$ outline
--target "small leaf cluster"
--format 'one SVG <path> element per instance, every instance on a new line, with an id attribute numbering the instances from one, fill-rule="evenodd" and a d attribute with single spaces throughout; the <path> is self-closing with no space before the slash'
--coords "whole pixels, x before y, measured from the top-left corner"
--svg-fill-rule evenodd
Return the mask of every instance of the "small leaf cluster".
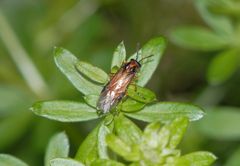
<path id="1" fill-rule="evenodd" d="M 201 119 L 204 114 L 202 109 L 194 105 L 184 103 L 164 102 L 158 102 L 154 93 L 150 90 L 143 87 L 149 81 L 159 62 L 165 48 L 165 40 L 161 37 L 150 40 L 139 52 L 139 59 L 152 55 L 151 60 L 143 63 L 138 75 L 139 79 L 136 82 L 136 86 L 130 85 L 127 90 L 128 96 L 111 112 L 102 116 L 98 116 L 96 105 L 100 92 L 104 86 L 110 79 L 108 75 L 103 70 L 88 63 L 79 60 L 72 54 L 68 51 L 62 48 L 55 48 L 54 53 L 55 62 L 60 70 L 83 95 L 85 102 L 68 101 L 62 100 L 43 101 L 35 103 L 31 108 L 34 113 L 40 116 L 50 119 L 63 122 L 77 122 L 91 120 L 101 118 L 101 121 L 95 128 L 86 138 L 79 147 L 74 159 L 69 157 L 69 141 L 67 135 L 63 132 L 54 135 L 50 141 L 45 156 L 45 166 L 122 166 L 126 165 L 137 166 L 153 166 L 162 165 L 169 166 L 182 165 L 186 166 L 191 165 L 207 166 L 212 164 L 217 159 L 214 155 L 208 152 L 196 152 L 185 155 L 181 155 L 181 151 L 175 148 L 180 142 L 187 127 L 189 121 L 193 121 Z M 111 70 L 113 73 L 120 68 L 125 61 L 126 55 L 124 44 L 120 43 L 114 53 Z M 128 117 L 150 123 L 143 131 L 132 122 Z M 22 163 L 19 160 L 11 156 L 3 154 L 0 158 L 0 163 L 8 162 Z M 136 52 L 127 61 L 131 59 L 136 59 Z M 127 162 L 119 162 L 123 160 Z"/>
<path id="2" fill-rule="evenodd" d="M 239 2 L 234 0 L 195 0 L 194 2 L 197 9 L 200 15 L 209 27 L 209 28 L 198 26 L 182 26 L 178 27 L 172 31 L 171 35 L 172 41 L 178 45 L 188 49 L 213 52 L 216 52 L 216 57 L 213 58 L 209 65 L 207 73 L 207 79 L 210 84 L 215 85 L 220 84 L 228 80 L 236 71 L 240 66 L 239 59 L 240 61 L 240 52 L 239 48 L 240 44 L 240 7 Z"/>
<path id="3" fill-rule="evenodd" d="M 84 96 L 85 103 L 73 101 L 65 101 L 61 100 L 51 101 L 44 101 L 35 103 L 31 109 L 35 114 L 54 120 L 65 122 L 76 122 L 90 120 L 100 118 L 97 113 L 96 104 L 100 93 L 104 86 L 110 78 L 103 70 L 86 62 L 79 60 L 70 52 L 62 48 L 55 48 L 54 53 L 55 62 L 59 69 Z M 201 108 L 190 104 L 167 102 L 157 102 L 156 95 L 150 90 L 143 87 L 148 82 L 156 68 L 166 47 L 165 38 L 159 37 L 151 40 L 146 44 L 143 47 L 139 52 L 139 59 L 152 55 L 150 60 L 143 61 L 142 67 L 138 74 L 138 79 L 135 86 L 130 85 L 127 91 L 128 97 L 123 100 L 122 103 L 117 106 L 118 111 L 122 112 L 127 116 L 136 119 L 148 122 L 152 122 L 157 120 L 168 121 L 180 116 L 186 116 L 192 121 L 200 119 L 204 114 Z M 122 41 L 116 49 L 113 55 L 112 66 L 111 70 L 120 68 L 126 60 L 126 50 Z M 127 61 L 131 59 L 136 59 L 136 52 L 133 55 L 129 57 Z"/>
<path id="4" fill-rule="evenodd" d="M 113 124 L 109 125 L 102 123 L 95 128 L 87 137 L 80 146 L 75 158 L 69 158 L 69 141 L 67 135 L 63 132 L 58 133 L 53 136 L 48 144 L 45 156 L 44 166 L 112 166 L 125 166 L 125 164 L 116 160 L 116 155 L 114 160 L 109 154 L 109 149 L 110 149 L 129 163 L 126 165 L 133 166 L 189 166 L 193 165 L 200 166 L 210 166 L 217 158 L 211 153 L 203 151 L 194 152 L 189 154 L 181 155 L 181 151 L 175 148 L 180 142 L 185 132 L 188 125 L 188 118 L 183 117 L 174 119 L 174 120 L 164 125 L 159 122 L 155 122 L 148 124 L 143 132 L 130 120 L 122 115 L 121 115 L 116 118 Z M 4 154 L 0 154 L 0 163 L 6 165 L 12 165 L 27 166 L 27 164 L 12 156 Z"/>
<path id="5" fill-rule="evenodd" d="M 143 132 L 135 125 L 129 120 L 123 116 L 119 116 L 115 122 L 116 129 L 115 134 L 111 133 L 112 134 L 107 135 L 106 140 L 109 147 L 127 161 L 132 162 L 129 166 L 137 166 L 141 165 L 150 166 L 161 165 L 165 166 L 182 165 L 200 165 L 198 166 L 208 165 L 212 164 L 216 158 L 215 156 L 208 152 L 196 152 L 188 154 L 181 156 L 181 151 L 175 148 L 180 142 L 185 132 L 188 125 L 188 119 L 183 117 L 174 119 L 171 123 L 168 123 L 162 126 L 161 122 L 154 122 L 148 125 Z"/>

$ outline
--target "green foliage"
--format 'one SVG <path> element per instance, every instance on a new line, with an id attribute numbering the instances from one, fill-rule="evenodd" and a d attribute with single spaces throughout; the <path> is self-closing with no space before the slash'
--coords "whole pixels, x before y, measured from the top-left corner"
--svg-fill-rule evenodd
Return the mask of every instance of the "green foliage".
<path id="1" fill-rule="evenodd" d="M 116 131 L 116 134 L 109 134 L 107 137 L 107 142 L 110 148 L 115 152 L 124 158 L 124 159 L 133 163 L 132 165 L 149 165 L 173 165 L 184 166 L 196 165 L 207 166 L 212 164 L 216 159 L 214 155 L 208 152 L 196 152 L 181 156 L 180 150 L 175 149 L 180 142 L 185 132 L 188 125 L 188 118 L 178 118 L 160 128 L 160 122 L 155 122 L 148 125 L 145 129 L 143 133 L 141 133 L 139 128 L 135 127 L 128 133 L 128 131 L 125 132 L 128 134 L 124 135 Z M 126 122 L 119 125 L 115 126 L 117 131 L 118 128 L 123 128 L 127 129 L 131 125 L 126 118 L 121 118 L 121 120 Z"/>
<path id="2" fill-rule="evenodd" d="M 180 143 L 188 125 L 188 121 L 193 121 L 201 119 L 204 114 L 202 109 L 194 105 L 182 103 L 166 102 L 157 102 L 156 96 L 154 92 L 141 86 L 145 85 L 150 79 L 160 60 L 165 48 L 165 40 L 161 37 L 150 40 L 139 52 L 139 61 L 142 65 L 141 69 L 138 75 L 137 85 L 129 85 L 127 91 L 127 95 L 116 108 L 112 112 L 105 114 L 100 123 L 85 139 L 79 147 L 74 159 L 68 158 L 69 146 L 67 136 L 63 133 L 59 133 L 52 138 L 48 146 L 45 158 L 45 166 L 49 165 L 53 166 L 58 165 L 76 165 L 96 166 L 98 165 L 121 166 L 125 165 L 113 159 L 113 151 L 127 161 L 132 162 L 131 166 L 143 164 L 147 166 L 162 165 L 182 165 L 185 163 L 188 165 L 199 163 L 206 166 L 211 164 L 215 159 L 213 154 L 206 152 L 198 152 L 186 155 L 180 156 L 180 150 L 176 149 L 177 145 Z M 105 83 L 109 80 L 108 75 L 102 70 L 90 64 L 80 61 L 68 51 L 62 48 L 55 48 L 54 55 L 57 66 L 66 76 L 78 90 L 84 94 L 84 99 L 86 103 L 67 101 L 44 101 L 35 103 L 30 109 L 37 115 L 62 122 L 76 122 L 90 120 L 98 118 L 96 106 L 99 97 L 99 93 L 103 87 L 99 85 Z M 123 41 L 117 48 L 114 53 L 112 64 L 112 68 L 120 68 L 125 61 L 126 53 Z M 144 132 L 128 118 L 126 116 L 139 120 L 152 123 L 147 126 Z M 136 53 L 129 58 L 136 58 Z M 163 127 L 159 126 L 164 123 Z"/>
<path id="3" fill-rule="evenodd" d="M 126 52 L 125 47 L 123 42 L 121 42 L 118 46 L 114 52 L 112 61 L 111 68 L 115 67 L 116 65 L 119 69 L 121 67 L 124 62 L 126 58 Z"/>
<path id="4" fill-rule="evenodd" d="M 178 117 L 187 117 L 191 120 L 189 121 L 193 121 L 201 119 L 204 115 L 204 113 L 202 109 L 194 105 L 184 104 L 184 103 L 164 102 L 158 102 L 160 103 L 153 104 L 145 107 L 140 111 L 132 113 L 126 113 L 126 115 L 132 118 L 133 118 L 147 122 L 159 121 L 166 122 L 170 120 L 172 120 Z"/>
<path id="5" fill-rule="evenodd" d="M 20 160 L 15 157 L 14 157 L 10 155 L 4 154 L 0 154 L 0 164 L 3 166 L 28 166 L 27 164 Z"/>
<path id="6" fill-rule="evenodd" d="M 78 62 L 79 63 L 78 59 L 68 51 L 62 48 L 55 48 L 54 51 L 54 56 L 56 64 L 63 74 L 67 75 L 66 76 L 78 90 L 82 93 L 86 95 L 91 94 L 99 94 L 100 90 L 101 92 L 101 87 L 89 81 L 79 74 L 80 73 L 76 70 L 76 66 Z"/>
<path id="7" fill-rule="evenodd" d="M 88 63 L 80 61 L 76 65 L 76 67 L 79 71 L 80 72 L 94 81 L 100 83 L 105 84 L 109 79 L 108 75 L 103 70 Z"/>
<path id="8" fill-rule="evenodd" d="M 182 166 L 192 166 L 190 165 L 199 166 L 207 166 L 212 164 L 216 159 L 216 157 L 212 154 L 208 152 L 196 152 L 192 153 L 185 155 L 182 156 L 176 160 L 175 165 Z"/>
<path id="9" fill-rule="evenodd" d="M 39 102 L 33 105 L 31 109 L 36 114 L 47 118 L 64 122 L 72 122 L 89 120 L 98 118 L 96 111 L 96 104 L 98 99 L 98 95 L 100 91 L 100 86 L 84 78 L 87 77 L 96 82 L 103 82 L 107 80 L 107 77 L 104 71 L 84 62 L 76 60 L 78 59 L 68 51 L 62 48 L 55 48 L 54 54 L 56 63 L 58 67 L 81 93 L 85 95 L 84 99 L 88 105 L 81 103 L 65 101 L 53 101 Z M 193 105 L 177 103 L 159 103 L 153 104 L 144 108 L 145 104 L 156 102 L 156 96 L 152 91 L 142 87 L 130 85 L 127 91 L 128 95 L 130 98 L 122 102 L 118 107 L 121 110 L 126 113 L 126 115 L 140 120 L 149 121 L 159 120 L 168 121 L 180 116 L 186 116 L 190 118 L 190 120 L 199 120 L 203 115 L 203 111 L 199 108 Z M 142 66 L 138 75 L 139 79 L 137 83 L 139 85 L 143 85 L 147 83 L 157 66 L 165 48 L 165 40 L 161 37 L 150 40 L 139 52 L 139 58 L 149 57 L 142 61 Z M 123 43 L 121 43 L 116 50 L 114 54 L 113 66 L 120 66 L 125 56 L 125 49 Z M 78 72 L 77 69 L 86 76 L 82 77 Z M 136 54 L 129 58 L 135 58 Z"/>
<path id="10" fill-rule="evenodd" d="M 64 132 L 57 134 L 52 137 L 47 147 L 46 153 L 45 156 L 45 166 L 51 166 L 56 164 L 51 164 L 59 161 L 56 161 L 52 162 L 51 160 L 55 158 L 62 157 L 68 157 L 69 151 L 69 142 L 68 138 Z"/>
<path id="11" fill-rule="evenodd" d="M 111 160 L 99 159 L 98 159 L 92 163 L 91 166 L 124 166 L 124 164 L 122 164 L 122 163 Z"/>
<path id="12" fill-rule="evenodd" d="M 96 111 L 96 110 L 91 107 L 90 107 L 84 103 L 75 102 L 69 101 L 45 101 L 43 102 L 39 102 L 34 104 L 31 108 L 31 109 L 35 114 L 51 119 L 64 122 L 67 122 L 84 121 L 98 118 Z"/>
<path id="13" fill-rule="evenodd" d="M 105 123 L 107 121 L 104 121 L 98 125 L 87 137 L 80 146 L 77 153 L 75 157 L 76 160 L 78 160 L 87 165 L 91 164 L 91 163 L 97 159 L 108 159 L 109 157 L 108 158 L 107 146 L 105 140 L 106 135 L 111 132 L 112 128 L 110 124 L 110 126 L 106 126 Z"/>
<path id="14" fill-rule="evenodd" d="M 184 26 L 178 27 L 173 30 L 171 34 L 171 38 L 173 42 L 182 47 L 195 50 L 208 51 L 217 51 L 217 54 L 210 63 L 208 68 L 207 77 L 208 82 L 213 85 L 217 85 L 221 84 L 230 79 L 240 66 L 239 61 L 239 45 L 240 47 L 239 36 L 240 32 L 239 29 L 240 19 L 235 17 L 231 14 L 236 12 L 239 7 L 239 3 L 233 0 L 196 0 L 194 2 L 201 16 L 211 29 L 211 30 L 202 27 L 194 26 Z"/>
<path id="15" fill-rule="evenodd" d="M 160 37 L 156 38 L 154 38 L 144 45 L 142 49 L 139 51 L 140 53 L 138 61 L 144 58 L 147 58 L 142 61 L 141 60 L 142 66 L 138 76 L 137 84 L 140 86 L 145 86 L 149 80 L 152 76 L 158 65 L 165 50 L 166 46 L 166 42 L 164 38 Z M 128 61 L 129 60 L 132 59 L 136 59 L 136 52 L 133 56 L 129 57 Z M 149 57 L 150 56 L 152 57 Z"/>
<path id="16" fill-rule="evenodd" d="M 51 159 L 50 164 L 52 166 L 83 166 L 85 165 L 80 162 L 69 158 L 70 159 L 66 158 L 56 158 L 52 160 Z"/>
<path id="17" fill-rule="evenodd" d="M 156 95 L 150 90 L 136 85 L 134 86 L 135 85 L 130 85 L 127 90 L 127 93 L 129 97 L 137 101 L 144 103 L 151 103 L 156 100 Z"/>

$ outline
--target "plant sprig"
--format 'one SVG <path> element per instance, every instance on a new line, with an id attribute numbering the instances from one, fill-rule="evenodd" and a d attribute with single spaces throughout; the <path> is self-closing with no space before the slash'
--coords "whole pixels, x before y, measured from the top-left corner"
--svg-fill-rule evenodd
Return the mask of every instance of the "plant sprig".
<path id="1" fill-rule="evenodd" d="M 193 164 L 201 166 L 208 166 L 216 160 L 215 156 L 208 152 L 196 152 L 185 155 L 181 155 L 181 151 L 176 149 L 182 138 L 190 121 L 200 120 L 204 114 L 202 109 L 194 105 L 184 103 L 164 102 L 158 102 L 154 93 L 150 90 L 143 87 L 150 79 L 158 64 L 164 51 L 166 43 L 162 37 L 151 39 L 139 52 L 139 56 L 142 58 L 152 55 L 153 59 L 147 63 L 143 63 L 138 76 L 137 86 L 133 87 L 130 85 L 127 91 L 128 95 L 116 108 L 117 114 L 107 114 L 91 133 L 85 139 L 80 146 L 74 158 L 69 157 L 69 143 L 67 135 L 63 132 L 57 134 L 53 136 L 48 145 L 45 157 L 45 166 L 67 166 L 71 165 L 76 166 L 123 166 L 127 164 L 118 161 L 110 155 L 109 148 L 117 155 L 130 162 L 130 166 L 138 166 L 143 165 L 149 166 L 162 165 L 166 166 L 175 165 L 184 165 L 189 166 Z M 34 113 L 38 115 L 46 118 L 63 122 L 75 122 L 91 120 L 100 118 L 97 113 L 96 104 L 101 90 L 106 83 L 110 78 L 103 70 L 88 63 L 80 61 L 72 54 L 68 51 L 62 48 L 55 48 L 54 53 L 55 61 L 58 67 L 62 72 L 70 81 L 84 96 L 85 102 L 78 102 L 58 100 L 37 102 L 30 108 Z M 126 50 L 122 41 L 115 51 L 112 63 L 112 69 L 121 67 L 126 57 Z M 151 123 L 143 131 L 129 119 L 127 117 Z M 20 162 L 8 156 L 9 163 L 13 160 Z M 129 58 L 135 58 L 135 53 Z"/>

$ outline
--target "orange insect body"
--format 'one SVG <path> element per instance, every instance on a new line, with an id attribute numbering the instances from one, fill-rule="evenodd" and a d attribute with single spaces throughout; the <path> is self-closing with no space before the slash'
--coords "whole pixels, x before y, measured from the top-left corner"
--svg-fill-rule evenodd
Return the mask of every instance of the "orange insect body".
<path id="1" fill-rule="evenodd" d="M 97 108 L 102 111 L 103 115 L 104 114 L 108 112 L 118 104 L 125 95 L 127 90 L 127 88 L 131 82 L 132 82 L 135 77 L 137 72 L 138 72 L 141 67 L 141 65 L 137 60 L 131 59 L 130 61 L 122 65 L 122 66 L 117 72 L 105 86 L 101 92 L 99 99 L 98 98 Z"/>

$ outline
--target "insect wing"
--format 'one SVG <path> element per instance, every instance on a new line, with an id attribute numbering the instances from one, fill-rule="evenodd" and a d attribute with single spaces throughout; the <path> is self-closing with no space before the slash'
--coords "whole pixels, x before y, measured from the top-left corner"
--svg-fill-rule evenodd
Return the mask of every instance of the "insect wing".
<path id="1" fill-rule="evenodd" d="M 113 97 L 111 91 L 108 90 L 108 88 L 105 88 L 100 95 L 97 105 L 97 109 L 102 110 L 104 114 L 105 113 L 108 112 L 111 108 L 111 104 L 114 99 L 114 95 Z"/>

